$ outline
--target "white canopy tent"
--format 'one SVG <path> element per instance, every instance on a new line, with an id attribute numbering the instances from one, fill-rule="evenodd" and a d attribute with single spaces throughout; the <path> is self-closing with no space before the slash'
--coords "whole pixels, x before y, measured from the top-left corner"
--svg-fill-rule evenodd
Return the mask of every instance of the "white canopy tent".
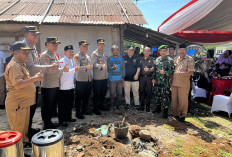
<path id="1" fill-rule="evenodd" d="M 216 43 L 221 42 L 232 41 L 232 0 L 192 0 L 172 15 L 167 19 L 159 26 L 158 31 L 162 33 L 179 37 L 192 41 L 197 42 Z"/>

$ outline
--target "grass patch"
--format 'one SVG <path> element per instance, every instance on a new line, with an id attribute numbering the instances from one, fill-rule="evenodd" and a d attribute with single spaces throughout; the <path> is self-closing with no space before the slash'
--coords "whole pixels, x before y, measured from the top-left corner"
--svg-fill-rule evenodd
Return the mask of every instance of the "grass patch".
<path id="1" fill-rule="evenodd" d="M 232 153 L 228 153 L 228 152 L 224 150 L 218 149 L 218 155 L 222 156 L 223 157 L 232 157 Z"/>
<path id="2" fill-rule="evenodd" d="M 190 111 L 186 120 L 187 121 L 208 132 L 219 135 L 219 134 L 223 137 L 227 139 L 232 140 L 232 132 L 231 119 L 227 118 L 227 116 L 213 116 L 211 112 L 210 114 L 211 106 L 208 105 L 204 103 L 201 102 L 203 101 L 196 101 L 192 100 L 191 105 Z"/>
<path id="3" fill-rule="evenodd" d="M 167 124 L 165 124 L 162 126 L 166 129 L 171 130 L 169 131 L 174 131 L 175 128 Z"/>
<path id="4" fill-rule="evenodd" d="M 193 153 L 190 154 L 191 157 L 197 157 L 202 156 L 200 155 L 206 151 L 206 148 L 202 146 L 195 146 L 191 148 L 191 149 Z"/>
<path id="5" fill-rule="evenodd" d="M 176 140 L 176 147 L 174 151 L 172 153 L 173 156 L 179 156 L 183 155 L 182 144 L 183 140 L 179 137 L 177 137 Z"/>

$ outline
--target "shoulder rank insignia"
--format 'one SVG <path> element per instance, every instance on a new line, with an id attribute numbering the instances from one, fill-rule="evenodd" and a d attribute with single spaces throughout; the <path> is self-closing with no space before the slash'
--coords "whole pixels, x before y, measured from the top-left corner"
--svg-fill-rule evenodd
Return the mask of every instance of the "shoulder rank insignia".
<path id="1" fill-rule="evenodd" d="M 78 56 L 75 56 L 74 59 L 76 62 L 78 60 Z"/>

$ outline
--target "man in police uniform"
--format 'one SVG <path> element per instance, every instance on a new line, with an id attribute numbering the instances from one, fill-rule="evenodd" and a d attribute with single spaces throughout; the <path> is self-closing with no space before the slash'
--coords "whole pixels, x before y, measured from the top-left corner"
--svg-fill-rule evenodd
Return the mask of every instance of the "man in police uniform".
<path id="1" fill-rule="evenodd" d="M 25 143 L 29 142 L 29 139 L 27 133 L 28 133 L 28 129 L 30 113 L 30 106 L 35 104 L 36 88 L 35 90 L 34 82 L 41 81 L 43 78 L 43 74 L 40 72 L 31 77 L 26 67 L 25 63 L 27 62 L 29 54 L 31 49 L 25 42 L 21 41 L 20 41 L 13 44 L 12 48 L 14 55 L 14 56 L 9 63 L 6 68 L 5 76 L 6 80 L 6 87 L 8 91 L 6 99 L 6 111 L 9 123 L 12 131 L 18 131 L 22 133 L 23 137 L 23 142 Z"/>
<path id="2" fill-rule="evenodd" d="M 104 53 L 105 41 L 104 39 L 98 39 L 97 42 L 97 50 L 94 51 L 91 56 L 91 60 L 93 64 L 93 91 L 94 95 L 93 98 L 93 113 L 95 113 L 97 115 L 101 115 L 100 109 L 101 110 L 106 110 L 103 105 L 107 91 L 107 80 L 108 76 L 107 71 L 107 56 L 105 52 Z"/>
<path id="3" fill-rule="evenodd" d="M 68 45 L 64 47 L 64 56 L 61 60 L 60 58 L 60 65 L 62 69 L 65 65 L 70 69 L 69 72 L 63 72 L 60 78 L 60 89 L 59 93 L 58 112 L 58 116 L 60 125 L 66 127 L 68 126 L 67 122 L 75 122 L 76 120 L 77 119 L 72 119 L 72 110 L 74 103 L 74 80 L 75 72 L 79 70 L 79 67 L 74 68 L 74 63 L 73 59 L 74 55 L 73 47 L 72 45 Z"/>
<path id="4" fill-rule="evenodd" d="M 174 70 L 174 65 L 173 60 L 169 57 L 167 55 L 167 50 L 168 46 L 166 45 L 161 45 L 158 50 L 159 50 L 161 56 L 156 59 L 155 64 L 155 70 L 152 77 L 153 77 L 153 80 L 152 81 L 154 85 L 154 90 L 155 100 L 157 107 L 155 111 L 152 112 L 155 113 L 160 113 L 161 111 L 161 105 L 162 105 L 164 109 L 163 112 L 163 118 L 167 118 L 168 116 L 168 108 L 170 104 L 170 85 L 169 80 L 170 82 L 170 76 L 173 74 Z"/>
<path id="5" fill-rule="evenodd" d="M 124 88 L 126 104 L 125 110 L 129 110 L 131 105 L 130 102 L 130 95 L 131 87 L 133 93 L 135 106 L 138 110 L 139 106 L 139 86 L 139 82 L 138 80 L 140 72 L 140 62 L 137 56 L 134 55 L 134 47 L 132 46 L 128 46 L 127 54 L 128 55 L 124 56 L 125 70 L 125 76 L 124 80 L 125 80 L 124 84 Z"/>
<path id="6" fill-rule="evenodd" d="M 146 102 L 146 111 L 149 112 L 150 112 L 150 105 L 152 93 L 152 73 L 154 70 L 154 62 L 152 58 L 151 56 L 150 58 L 151 51 L 149 47 L 145 47 L 143 52 L 144 56 L 140 59 L 141 61 L 141 69 L 139 81 L 139 85 L 140 101 L 140 106 L 139 110 L 143 111 L 145 106 L 145 100 Z"/>
<path id="7" fill-rule="evenodd" d="M 42 89 L 42 98 L 43 102 L 41 108 L 42 119 L 44 123 L 44 129 L 55 128 L 59 126 L 60 125 L 56 123 L 52 123 L 51 119 L 54 108 L 57 104 L 60 84 L 60 77 L 63 71 L 68 72 L 67 64 L 64 68 L 59 68 L 56 70 L 46 69 L 44 72 L 44 78 L 41 85 Z M 55 53 L 57 50 L 59 42 L 57 37 L 48 37 L 46 43 L 47 41 L 47 50 L 42 53 L 40 59 L 40 64 L 43 65 L 50 65 L 59 63 L 58 59 Z"/>
<path id="8" fill-rule="evenodd" d="M 175 70 L 174 72 L 172 86 L 171 85 L 172 93 L 172 104 L 173 114 L 176 119 L 181 122 L 185 122 L 185 117 L 187 116 L 188 106 L 188 95 L 190 88 L 190 76 L 193 74 L 195 63 L 192 57 L 186 55 L 187 49 L 186 50 L 186 45 L 180 45 L 178 51 L 179 56 L 174 59 Z"/>
<path id="9" fill-rule="evenodd" d="M 91 71 L 93 67 L 91 62 L 91 58 L 87 54 L 88 49 L 88 45 L 89 45 L 86 40 L 83 40 L 79 42 L 79 47 L 80 51 L 74 56 L 74 65 L 76 66 L 80 66 L 80 70 L 78 72 L 77 71 L 75 76 L 76 80 L 75 99 L 76 113 L 76 117 L 79 119 L 83 119 L 86 117 L 83 115 L 89 115 L 93 114 L 89 111 L 89 97 L 91 93 L 92 89 L 92 76 Z"/>
<path id="10" fill-rule="evenodd" d="M 45 68 L 50 69 L 56 70 L 58 68 L 58 64 L 48 65 L 40 65 L 39 60 L 39 55 L 36 49 L 36 46 L 35 46 L 38 42 L 40 34 L 36 26 L 25 26 L 24 29 L 24 40 L 31 49 L 28 58 L 26 65 L 26 67 L 28 70 L 30 74 L 30 76 L 33 76 L 37 73 L 42 69 L 44 70 Z M 30 138 L 36 133 L 40 131 L 40 129 L 35 129 L 31 128 L 32 124 L 33 117 L 37 106 L 38 92 L 40 84 L 40 82 L 35 82 L 36 92 L 36 99 L 35 104 L 30 107 L 30 118 L 28 134 L 29 138 Z"/>

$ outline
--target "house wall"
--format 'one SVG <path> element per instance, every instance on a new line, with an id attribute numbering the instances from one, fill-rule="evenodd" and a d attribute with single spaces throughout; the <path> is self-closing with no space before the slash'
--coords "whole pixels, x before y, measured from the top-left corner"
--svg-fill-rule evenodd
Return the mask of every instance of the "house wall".
<path id="1" fill-rule="evenodd" d="M 99 38 L 104 38 L 106 41 L 105 48 L 105 52 L 109 55 L 111 55 L 111 47 L 113 44 L 117 44 L 120 48 L 121 41 L 120 43 L 120 29 L 119 27 L 107 26 L 82 26 L 62 25 L 42 25 L 38 28 L 41 33 L 40 37 L 40 41 L 38 45 L 38 50 L 42 52 L 46 49 L 44 45 L 46 40 L 46 37 L 50 37 L 54 36 L 58 38 L 61 43 L 58 48 L 58 52 L 61 58 L 62 56 L 63 58 L 63 50 L 64 46 L 69 45 L 71 45 L 70 44 L 74 46 L 74 52 L 77 53 L 79 49 L 78 48 L 78 42 L 81 40 L 86 40 L 90 44 L 88 54 L 90 54 L 95 50 L 97 46 L 96 41 Z M 20 35 L 16 37 L 12 36 L 13 37 L 1 37 L 1 35 L 0 34 L 0 50 L 2 49 L 1 44 L 5 43 L 12 44 L 18 39 L 18 40 L 22 40 L 24 36 Z M 13 25 L 8 23 L 8 27 L 10 31 L 10 28 L 14 29 Z M 6 56 L 10 55 L 6 52 Z M 17 31 L 22 31 L 23 29 L 19 30 Z M 21 34 L 23 33 L 19 33 L 17 34 Z M 22 27 L 22 25 L 19 26 Z M 13 29 L 12 32 L 14 31 Z"/>

